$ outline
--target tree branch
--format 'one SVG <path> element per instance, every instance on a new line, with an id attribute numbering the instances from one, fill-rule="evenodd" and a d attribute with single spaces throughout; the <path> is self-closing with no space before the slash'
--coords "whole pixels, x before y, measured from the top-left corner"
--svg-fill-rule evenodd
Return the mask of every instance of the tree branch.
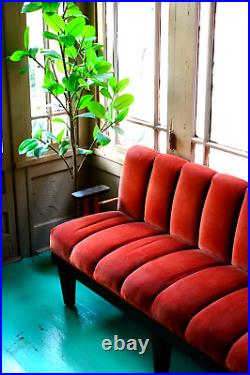
<path id="1" fill-rule="evenodd" d="M 68 170 L 69 170 L 70 173 L 72 178 L 73 178 L 73 174 L 72 173 L 71 168 L 68 163 L 64 156 L 59 154 L 58 150 L 51 145 L 52 144 L 47 144 L 46 142 L 41 139 L 39 141 L 50 148 L 53 152 L 54 152 L 63 160 L 66 165 Z"/>

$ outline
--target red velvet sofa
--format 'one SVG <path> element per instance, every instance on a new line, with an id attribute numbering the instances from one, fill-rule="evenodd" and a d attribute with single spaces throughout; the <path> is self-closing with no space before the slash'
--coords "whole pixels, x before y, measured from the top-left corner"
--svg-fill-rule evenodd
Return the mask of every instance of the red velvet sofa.
<path id="1" fill-rule="evenodd" d="M 161 154 L 142 146 L 134 146 L 127 152 L 119 187 L 118 210 L 99 213 L 75 219 L 59 225 L 51 230 L 51 245 L 52 256 L 59 268 L 60 279 L 65 303 L 70 307 L 75 303 L 75 280 L 79 280 L 116 305 L 133 312 L 152 327 L 155 371 L 164 372 L 168 369 L 171 345 L 178 345 L 199 361 L 206 364 L 208 369 L 237 372 L 247 372 L 247 361 L 248 318 L 247 309 L 248 275 L 247 202 L 248 198 L 247 182 L 238 178 L 218 173 L 207 167 L 188 162 L 176 156 Z"/>

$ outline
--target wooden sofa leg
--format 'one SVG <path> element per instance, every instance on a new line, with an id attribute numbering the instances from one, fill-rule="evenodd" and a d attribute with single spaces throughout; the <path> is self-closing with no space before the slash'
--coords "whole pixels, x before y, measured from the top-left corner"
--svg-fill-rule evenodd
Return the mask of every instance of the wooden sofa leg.
<path id="1" fill-rule="evenodd" d="M 74 307 L 75 303 L 76 280 L 75 278 L 67 267 L 62 265 L 58 265 L 58 269 L 61 287 L 64 302 L 67 307 L 72 308 Z"/>
<path id="2" fill-rule="evenodd" d="M 157 373 L 168 373 L 170 370 L 170 364 L 172 347 L 162 338 L 158 335 L 154 333 L 152 335 L 152 344 L 153 358 L 154 372 Z"/>

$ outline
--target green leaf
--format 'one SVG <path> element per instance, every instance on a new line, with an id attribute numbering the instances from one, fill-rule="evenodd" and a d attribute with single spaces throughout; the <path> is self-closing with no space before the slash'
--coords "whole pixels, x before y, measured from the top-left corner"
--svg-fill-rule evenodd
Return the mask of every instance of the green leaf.
<path id="1" fill-rule="evenodd" d="M 82 17 L 77 17 L 68 22 L 65 27 L 65 32 L 67 35 L 71 35 L 75 37 L 79 36 L 82 32 L 84 28 L 85 24 L 85 19 Z"/>
<path id="2" fill-rule="evenodd" d="M 48 139 L 54 141 L 52 142 L 56 142 L 56 137 L 50 132 L 46 131 L 45 134 L 47 138 Z"/>
<path id="3" fill-rule="evenodd" d="M 59 39 L 61 43 L 67 45 L 65 46 L 70 47 L 74 45 L 75 43 L 75 37 L 71 35 L 61 35 L 60 34 Z"/>
<path id="4" fill-rule="evenodd" d="M 87 105 L 87 107 L 90 112 L 95 114 L 96 116 L 97 117 L 101 119 L 105 117 L 106 110 L 105 110 L 104 106 L 100 103 L 93 101 Z"/>
<path id="5" fill-rule="evenodd" d="M 74 73 L 73 73 L 68 77 L 70 78 L 64 77 L 62 80 L 67 90 L 71 93 L 73 93 L 75 90 L 77 86 L 78 82 L 78 76 Z"/>
<path id="6" fill-rule="evenodd" d="M 28 25 L 25 29 L 24 34 L 24 46 L 27 51 L 29 48 L 29 29 Z"/>
<path id="7" fill-rule="evenodd" d="M 112 64 L 106 61 L 101 61 L 96 64 L 95 63 L 95 68 L 99 74 L 103 74 L 108 72 L 111 69 L 112 65 Z"/>
<path id="8" fill-rule="evenodd" d="M 97 134 L 100 130 L 98 125 L 95 125 L 93 132 L 93 139 L 96 140 L 97 138 Z"/>
<path id="9" fill-rule="evenodd" d="M 29 55 L 33 57 L 34 58 L 35 58 L 38 51 L 38 48 L 29 48 L 28 53 L 29 51 Z"/>
<path id="10" fill-rule="evenodd" d="M 55 77 L 53 73 L 50 69 L 46 69 L 46 72 L 44 76 L 44 83 L 43 87 L 49 89 L 55 82 Z"/>
<path id="11" fill-rule="evenodd" d="M 78 107 L 79 110 L 86 108 L 88 104 L 89 104 L 93 97 L 93 95 L 88 94 L 83 96 L 80 99 Z"/>
<path id="12" fill-rule="evenodd" d="M 56 138 L 57 143 L 60 144 L 62 140 L 65 130 L 65 128 L 63 128 L 59 133 Z"/>
<path id="13" fill-rule="evenodd" d="M 111 95 L 107 89 L 106 88 L 102 88 L 100 91 L 100 92 L 103 96 L 107 98 L 112 99 Z"/>
<path id="14" fill-rule="evenodd" d="M 67 122 L 66 122 L 60 118 L 52 118 L 51 122 L 52 120 L 52 122 L 61 123 L 68 125 Z"/>
<path id="15" fill-rule="evenodd" d="M 104 134 L 99 131 L 98 133 L 97 131 L 96 138 L 98 142 L 101 146 L 105 146 L 109 144 L 111 140 L 108 136 Z"/>
<path id="16" fill-rule="evenodd" d="M 78 149 L 79 154 L 84 155 L 94 154 L 93 153 L 93 151 L 91 150 L 80 148 L 78 146 L 77 150 Z"/>
<path id="17" fill-rule="evenodd" d="M 108 83 L 109 85 L 113 91 L 114 92 L 116 91 L 117 81 L 115 77 L 112 77 L 108 79 Z"/>
<path id="18" fill-rule="evenodd" d="M 66 15 L 77 16 L 83 15 L 82 14 L 82 13 L 78 6 L 75 5 L 75 4 L 71 4 L 73 5 L 68 6 L 68 8 L 66 12 Z"/>
<path id="19" fill-rule="evenodd" d="M 19 155 L 21 155 L 27 153 L 29 151 L 34 149 L 38 144 L 38 140 L 34 139 L 30 138 L 32 139 L 26 139 L 20 144 L 18 149 Z"/>
<path id="20" fill-rule="evenodd" d="M 132 104 L 134 100 L 134 99 L 133 95 L 129 94 L 125 94 L 120 96 L 115 99 L 113 105 L 116 110 L 120 110 L 125 108 Z"/>
<path id="21" fill-rule="evenodd" d="M 36 11 L 42 8 L 42 3 L 40 2 L 25 2 L 21 10 L 21 13 L 26 13 Z"/>
<path id="22" fill-rule="evenodd" d="M 49 151 L 49 150 L 48 146 L 44 145 L 40 145 L 36 147 L 33 151 L 34 156 L 38 158 L 48 151 Z"/>
<path id="23" fill-rule="evenodd" d="M 36 122 L 32 128 L 32 138 L 39 139 L 37 140 L 41 139 L 42 134 L 43 130 L 42 126 L 40 126 L 42 125 Z"/>
<path id="24" fill-rule="evenodd" d="M 44 12 L 43 17 L 45 22 L 52 30 L 56 32 L 60 32 L 64 31 L 65 27 L 64 21 L 63 21 L 62 17 L 61 17 L 57 14 L 49 15 L 45 13 Z"/>
<path id="25" fill-rule="evenodd" d="M 16 62 L 22 60 L 24 57 L 29 55 L 30 54 L 26 51 L 18 50 L 16 51 L 8 58 L 12 61 Z"/>
<path id="26" fill-rule="evenodd" d="M 63 61 L 61 60 L 56 60 L 55 64 L 57 69 L 59 72 L 64 74 L 64 70 Z"/>
<path id="27" fill-rule="evenodd" d="M 62 156 L 68 151 L 70 145 L 68 139 L 67 141 L 66 139 L 62 141 L 59 147 L 59 155 Z"/>
<path id="28" fill-rule="evenodd" d="M 90 25 L 85 25 L 81 34 L 84 39 L 87 39 L 95 36 L 96 32 L 96 30 L 94 26 Z"/>
<path id="29" fill-rule="evenodd" d="M 48 57 L 55 59 L 62 59 L 61 55 L 55 51 L 53 50 L 45 49 L 41 51 L 41 55 L 42 54 Z"/>
<path id="30" fill-rule="evenodd" d="M 92 48 L 88 48 L 86 51 L 86 64 L 90 65 L 91 63 L 93 66 L 98 62 L 97 57 L 95 52 Z"/>
<path id="31" fill-rule="evenodd" d="M 44 33 L 43 31 L 43 36 L 48 39 L 54 40 L 58 41 L 59 40 L 58 35 L 55 34 L 51 32 L 47 31 L 45 31 Z"/>
<path id="32" fill-rule="evenodd" d="M 118 93 L 122 91 L 126 88 L 129 83 L 129 79 L 127 78 L 126 78 L 122 80 L 117 83 L 116 89 L 116 93 Z"/>
<path id="33" fill-rule="evenodd" d="M 74 118 L 96 118 L 95 114 L 88 112 L 86 112 L 75 116 Z"/>
<path id="34" fill-rule="evenodd" d="M 50 91 L 56 96 L 63 94 L 65 90 L 63 86 L 62 85 L 58 83 L 54 83 L 52 86 L 51 88 L 50 86 Z"/>
<path id="35" fill-rule="evenodd" d="M 25 66 L 19 69 L 19 73 L 20 75 L 24 74 L 28 71 L 29 67 L 30 66 L 26 65 Z"/>
<path id="36" fill-rule="evenodd" d="M 115 122 L 121 122 L 127 115 L 129 111 L 129 108 L 126 108 L 122 110 L 117 115 L 115 118 Z"/>
<path id="37" fill-rule="evenodd" d="M 65 52 L 67 56 L 73 59 L 75 59 L 77 56 L 77 51 L 75 47 L 73 46 L 65 48 Z"/>
<path id="38" fill-rule="evenodd" d="M 59 2 L 42 2 L 42 8 L 43 12 L 49 13 L 53 13 L 57 12 L 58 9 L 60 4 Z"/>

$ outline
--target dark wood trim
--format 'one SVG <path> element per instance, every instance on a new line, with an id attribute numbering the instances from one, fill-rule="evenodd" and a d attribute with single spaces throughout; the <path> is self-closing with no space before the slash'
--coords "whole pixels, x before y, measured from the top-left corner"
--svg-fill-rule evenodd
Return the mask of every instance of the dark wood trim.
<path id="1" fill-rule="evenodd" d="M 192 347 L 170 331 L 147 315 L 128 303 L 127 301 L 123 300 L 117 295 L 96 282 L 96 281 L 71 265 L 53 253 L 51 253 L 53 263 L 58 266 L 61 283 L 63 290 L 64 302 L 70 309 L 74 306 L 73 302 L 75 302 L 75 288 L 71 286 L 72 279 L 79 281 L 93 291 L 110 303 L 124 312 L 131 315 L 152 332 L 153 355 L 154 363 L 154 369 L 158 372 L 168 372 L 171 353 L 171 348 L 175 347 L 180 351 L 204 367 L 210 372 L 221 372 L 228 373 L 228 370 L 212 361 L 209 357 L 197 349 Z M 67 282 L 69 282 L 69 286 L 67 286 Z"/>

